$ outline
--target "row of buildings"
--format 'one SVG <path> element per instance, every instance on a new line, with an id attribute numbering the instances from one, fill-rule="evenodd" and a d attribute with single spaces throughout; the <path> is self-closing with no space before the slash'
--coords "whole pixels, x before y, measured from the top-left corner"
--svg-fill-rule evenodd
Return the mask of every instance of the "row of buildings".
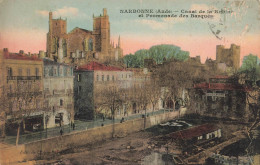
<path id="1" fill-rule="evenodd" d="M 1 60 L 1 111 L 1 115 L 2 127 L 8 124 L 10 128 L 16 127 L 19 122 L 23 123 L 23 129 L 31 131 L 39 128 L 47 128 L 69 124 L 73 122 L 75 114 L 79 115 L 87 119 L 93 119 L 98 115 L 107 113 L 107 116 L 112 114 L 102 111 L 98 104 L 99 95 L 106 89 L 110 87 L 115 87 L 119 90 L 122 89 L 127 90 L 132 89 L 135 85 L 139 86 L 150 79 L 149 73 L 145 73 L 141 71 L 135 76 L 133 71 L 118 67 L 107 65 L 94 61 L 84 65 L 76 67 L 63 63 L 59 63 L 48 58 L 39 58 L 38 56 L 25 54 L 22 50 L 18 53 L 10 53 L 6 47 L 0 54 Z M 126 115 L 126 107 L 123 111 L 119 108 L 118 116 Z"/>

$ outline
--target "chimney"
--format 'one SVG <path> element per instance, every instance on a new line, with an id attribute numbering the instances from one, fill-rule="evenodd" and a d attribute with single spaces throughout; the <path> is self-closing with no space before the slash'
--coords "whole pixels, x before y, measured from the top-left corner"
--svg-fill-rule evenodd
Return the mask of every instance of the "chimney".
<path id="1" fill-rule="evenodd" d="M 103 16 L 106 16 L 107 14 L 107 9 L 105 8 L 103 8 Z"/>
<path id="2" fill-rule="evenodd" d="M 9 55 L 9 51 L 8 48 L 4 48 L 3 51 L 4 56 L 8 56 Z"/>

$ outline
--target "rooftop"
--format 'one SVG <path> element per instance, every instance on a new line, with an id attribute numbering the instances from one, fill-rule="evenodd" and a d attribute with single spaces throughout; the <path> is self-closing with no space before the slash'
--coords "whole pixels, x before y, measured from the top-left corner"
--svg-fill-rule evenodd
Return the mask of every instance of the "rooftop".
<path id="1" fill-rule="evenodd" d="M 68 65 L 63 63 L 59 63 L 47 58 L 45 58 L 43 59 L 44 65 L 57 65 L 70 66 Z"/>
<path id="2" fill-rule="evenodd" d="M 3 54 L 5 59 L 10 59 L 19 60 L 23 60 L 38 61 L 43 61 L 40 59 L 36 56 L 28 56 L 24 54 L 18 53 L 14 53 L 4 52 L 4 54 Z"/>
<path id="3" fill-rule="evenodd" d="M 205 124 L 201 125 L 184 130 L 183 130 L 176 132 L 175 132 L 169 135 L 174 139 L 191 140 L 193 138 L 201 136 L 204 134 L 205 134 L 218 130 L 218 127 L 214 126 L 216 125 L 210 124 Z"/>
<path id="4" fill-rule="evenodd" d="M 245 88 L 242 86 L 238 84 L 231 84 L 215 83 L 201 83 L 199 84 L 195 84 L 194 87 L 195 88 L 207 89 L 220 90 L 247 90 L 247 88 Z"/>
<path id="5" fill-rule="evenodd" d="M 92 61 L 94 62 L 91 62 L 88 64 L 80 66 L 75 70 L 80 71 L 98 71 L 96 70 L 103 71 L 126 71 L 122 68 L 117 67 L 113 66 L 110 66 L 96 62 Z"/>

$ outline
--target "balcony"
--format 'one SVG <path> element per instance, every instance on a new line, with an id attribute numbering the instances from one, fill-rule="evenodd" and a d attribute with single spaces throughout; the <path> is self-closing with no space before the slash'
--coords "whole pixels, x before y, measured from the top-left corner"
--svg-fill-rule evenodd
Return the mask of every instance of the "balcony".
<path id="1" fill-rule="evenodd" d="M 10 97 L 23 97 L 30 96 L 35 97 L 41 95 L 42 95 L 42 91 L 38 91 L 36 92 L 22 92 L 8 93 L 7 96 Z"/>
<path id="2" fill-rule="evenodd" d="M 41 76 L 7 76 L 7 81 L 12 80 L 35 80 L 33 81 L 37 80 L 41 80 Z"/>

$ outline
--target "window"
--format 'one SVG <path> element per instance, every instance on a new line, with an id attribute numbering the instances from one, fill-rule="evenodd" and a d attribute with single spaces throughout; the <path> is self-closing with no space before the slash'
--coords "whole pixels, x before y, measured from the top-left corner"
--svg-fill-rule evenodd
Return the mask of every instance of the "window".
<path id="1" fill-rule="evenodd" d="M 224 107 L 224 111 L 228 111 L 228 106 L 225 105 Z"/>
<path id="2" fill-rule="evenodd" d="M 35 75 L 38 76 L 39 76 L 39 68 L 35 68 Z"/>
<path id="3" fill-rule="evenodd" d="M 112 81 L 114 81 L 114 75 L 112 75 Z"/>
<path id="4" fill-rule="evenodd" d="M 127 74 L 126 73 L 125 78 L 127 78 Z"/>
<path id="5" fill-rule="evenodd" d="M 88 42 L 89 45 L 88 46 L 89 50 L 92 51 L 93 51 L 93 39 L 91 37 Z"/>
<path id="6" fill-rule="evenodd" d="M 109 81 L 110 77 L 109 79 L 109 75 L 107 75 L 107 81 Z"/>
<path id="7" fill-rule="evenodd" d="M 99 75 L 96 76 L 96 81 L 99 81 Z"/>
<path id="8" fill-rule="evenodd" d="M 40 104 L 41 106 L 40 102 L 41 103 L 40 99 L 37 99 L 36 102 L 36 107 L 37 109 L 41 108 Z"/>
<path id="9" fill-rule="evenodd" d="M 64 100 L 60 99 L 60 106 L 63 106 L 63 101 Z"/>
<path id="10" fill-rule="evenodd" d="M 63 73 L 63 69 L 61 65 L 59 68 L 59 74 L 61 77 Z"/>
<path id="11" fill-rule="evenodd" d="M 53 70 L 53 76 L 56 76 L 57 74 L 57 70 L 56 66 Z"/>
<path id="12" fill-rule="evenodd" d="M 9 92 L 12 93 L 12 85 L 10 84 L 9 88 Z"/>
<path id="13" fill-rule="evenodd" d="M 64 76 L 68 76 L 67 75 L 69 71 L 68 68 L 64 67 Z"/>
<path id="14" fill-rule="evenodd" d="M 104 81 L 104 75 L 102 75 L 102 81 Z"/>
<path id="15" fill-rule="evenodd" d="M 81 86 L 78 86 L 78 90 L 77 88 L 78 93 L 79 95 L 82 89 Z"/>
<path id="16" fill-rule="evenodd" d="M 27 68 L 27 76 L 30 76 L 30 70 L 31 69 Z"/>
<path id="17" fill-rule="evenodd" d="M 77 81 L 80 82 L 81 80 L 81 76 L 82 78 L 81 74 L 78 74 Z"/>
<path id="18" fill-rule="evenodd" d="M 18 76 L 22 76 L 22 68 L 19 68 L 18 71 Z"/>
<path id="19" fill-rule="evenodd" d="M 12 76 L 12 68 L 7 68 L 7 72 L 9 73 L 7 73 L 9 77 Z"/>
<path id="20" fill-rule="evenodd" d="M 54 68 L 52 67 L 53 68 L 49 69 L 49 76 L 53 76 L 53 72 Z"/>
<path id="21" fill-rule="evenodd" d="M 55 115 L 55 124 L 60 124 L 61 127 L 61 123 L 63 120 L 63 113 L 59 113 Z"/>

